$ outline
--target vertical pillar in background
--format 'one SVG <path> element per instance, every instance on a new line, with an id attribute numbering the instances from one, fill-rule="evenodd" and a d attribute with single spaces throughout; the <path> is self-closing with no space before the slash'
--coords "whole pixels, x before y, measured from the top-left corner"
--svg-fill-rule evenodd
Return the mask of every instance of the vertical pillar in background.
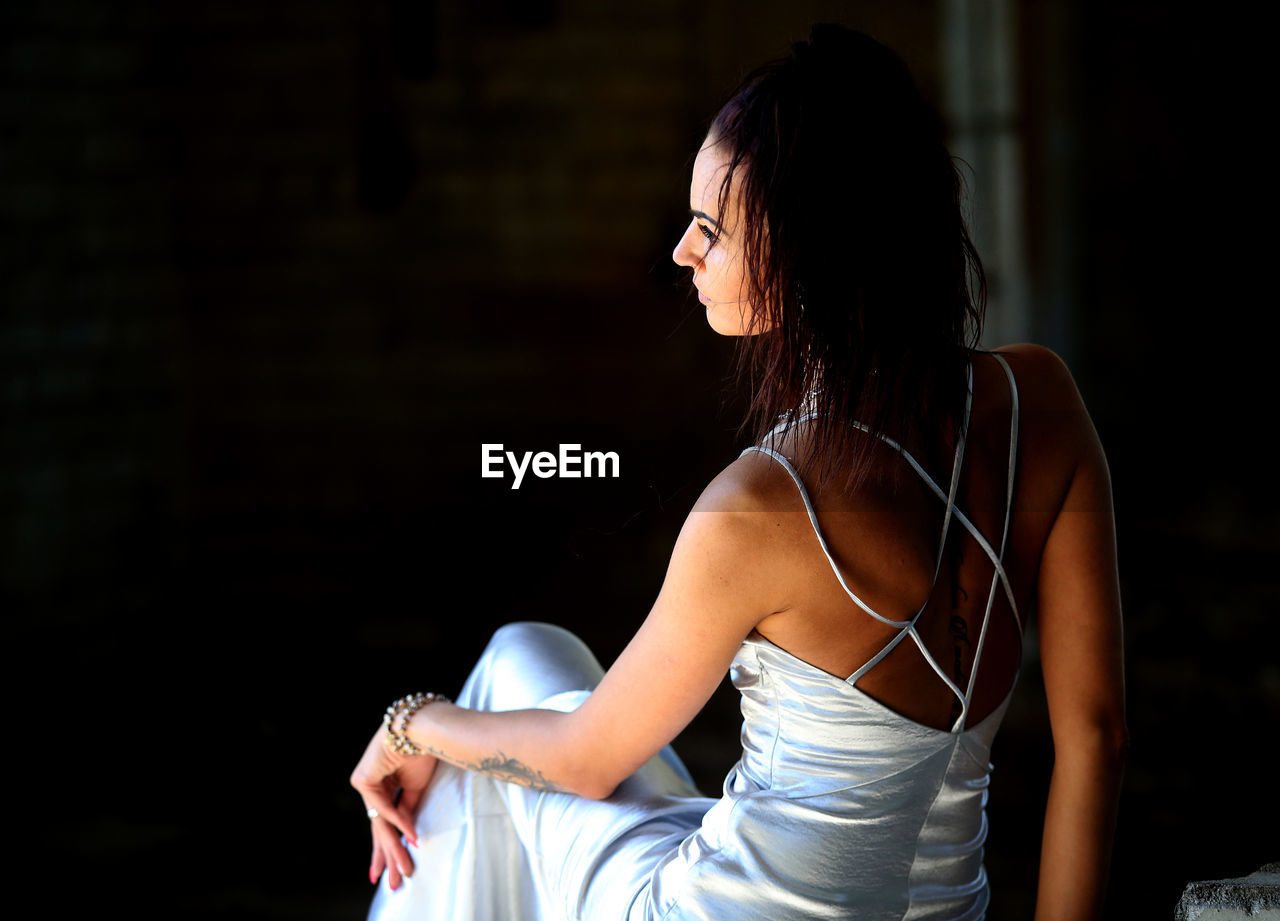
<path id="1" fill-rule="evenodd" d="M 1032 335 L 1024 238 L 1022 145 L 1017 114 L 1016 32 L 1014 0 L 943 0 L 941 22 L 942 57 L 944 78 L 943 111 L 950 129 L 949 144 L 952 154 L 964 162 L 960 164 L 968 198 L 967 219 L 989 280 L 987 322 L 981 345 L 988 347 L 1030 339 Z"/>

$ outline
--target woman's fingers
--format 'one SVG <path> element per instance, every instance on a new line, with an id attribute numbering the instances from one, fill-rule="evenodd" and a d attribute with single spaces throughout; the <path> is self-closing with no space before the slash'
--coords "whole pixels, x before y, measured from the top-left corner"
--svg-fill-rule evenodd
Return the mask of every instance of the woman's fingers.
<path id="1" fill-rule="evenodd" d="M 361 791 L 366 809 L 375 809 L 377 814 L 370 817 L 375 827 L 380 819 L 395 829 L 408 840 L 416 845 L 417 836 L 412 817 L 403 807 L 396 805 L 391 795 L 383 789 L 366 787 Z"/>
<path id="2" fill-rule="evenodd" d="M 396 862 L 388 857 L 385 840 L 380 832 L 375 832 L 375 855 L 370 870 L 371 883 L 376 884 L 385 871 L 389 888 L 395 890 L 400 887 L 402 880 L 402 874 Z"/>
<path id="3" fill-rule="evenodd" d="M 391 754 L 382 741 L 383 732 L 374 735 L 349 781 L 360 795 L 369 814 L 373 847 L 369 870 L 371 882 L 375 883 L 385 871 L 390 889 L 397 890 L 405 879 L 413 874 L 414 864 L 404 842 L 417 846 L 417 837 L 414 816 L 436 765 L 436 759 L 420 756 L 410 758 Z"/>
<path id="4" fill-rule="evenodd" d="M 384 825 L 384 848 L 388 861 L 395 866 L 403 876 L 407 877 L 413 875 L 414 863 L 407 848 L 394 828 L 389 823 Z"/>
<path id="5" fill-rule="evenodd" d="M 382 790 L 371 790 L 366 788 L 363 792 L 366 808 L 378 810 L 370 819 L 373 842 L 373 855 L 370 867 L 370 881 L 375 884 L 385 868 L 389 887 L 396 891 L 400 886 L 403 878 L 412 875 L 414 864 L 400 839 L 400 834 L 405 834 L 406 839 L 416 844 L 417 838 L 412 822 L 402 809 L 393 803 L 393 799 Z"/>
<path id="6" fill-rule="evenodd" d="M 412 876 L 414 865 L 412 859 L 392 825 L 375 819 L 375 835 L 379 857 L 375 859 L 375 866 L 380 862 L 384 863 L 387 869 L 389 887 L 394 890 L 399 888 L 403 879 Z"/>
<path id="7" fill-rule="evenodd" d="M 394 861 L 388 861 L 387 870 L 387 878 L 389 888 L 394 891 L 399 889 L 402 882 L 401 874 L 397 866 Z"/>

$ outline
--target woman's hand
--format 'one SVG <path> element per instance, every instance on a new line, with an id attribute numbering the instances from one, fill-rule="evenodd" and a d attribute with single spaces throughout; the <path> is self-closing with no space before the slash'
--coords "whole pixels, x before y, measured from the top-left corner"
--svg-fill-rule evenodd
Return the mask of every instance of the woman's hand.
<path id="1" fill-rule="evenodd" d="M 414 865 L 408 851 L 400 839 L 400 833 L 415 848 L 417 841 L 414 820 L 424 792 L 439 762 L 434 756 L 401 754 L 391 751 L 384 743 L 385 732 L 380 728 L 370 742 L 350 778 L 351 784 L 361 796 L 366 808 L 378 812 L 370 819 L 373 848 L 369 874 L 371 883 L 376 883 L 384 870 L 388 869 L 388 882 L 392 890 L 399 889 L 402 877 L 412 876 Z"/>

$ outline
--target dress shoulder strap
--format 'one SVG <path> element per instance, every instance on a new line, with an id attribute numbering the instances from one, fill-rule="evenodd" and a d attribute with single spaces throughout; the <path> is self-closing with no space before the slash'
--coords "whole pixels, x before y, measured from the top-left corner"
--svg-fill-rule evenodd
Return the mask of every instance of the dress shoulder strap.
<path id="1" fill-rule="evenodd" d="M 1018 439 L 1019 405 L 1016 381 L 1007 361 L 998 353 L 990 352 L 1002 368 L 1010 386 L 1012 407 L 1011 415 L 1005 514 L 998 552 L 965 514 L 954 506 L 971 415 L 973 392 L 973 365 L 968 367 L 968 390 L 963 420 L 959 430 L 949 487 L 946 492 L 906 449 L 888 436 L 879 433 L 880 440 L 900 454 L 946 506 L 934 576 L 935 584 L 940 569 L 950 524 L 953 518 L 973 537 L 993 564 L 992 582 L 967 687 L 962 691 L 933 658 L 915 628 L 916 621 L 927 607 L 927 603 L 908 620 L 900 621 L 886 617 L 875 611 L 852 591 L 832 555 L 819 523 L 810 497 L 797 471 L 785 457 L 766 444 L 749 446 L 741 454 L 756 451 L 767 454 L 781 465 L 795 483 L 820 546 L 844 591 L 857 606 L 878 621 L 898 628 L 896 635 L 874 656 L 846 680 L 852 685 L 883 659 L 906 637 L 911 636 L 931 668 L 961 701 L 961 711 L 951 730 L 956 733 L 964 727 L 997 590 L 1003 588 L 1020 636 L 1022 629 L 1011 584 L 1003 564 L 1012 512 Z M 811 412 L 789 417 L 769 432 L 764 441 L 770 441 L 781 431 L 817 415 Z M 863 431 L 871 432 L 865 424 L 854 423 Z"/>
<path id="2" fill-rule="evenodd" d="M 970 363 L 964 416 L 958 433 L 949 490 L 944 493 L 916 460 L 894 440 L 880 433 L 879 438 L 907 459 L 911 465 L 947 503 L 939 544 L 934 576 L 935 581 L 941 566 L 942 556 L 954 510 L 954 502 L 962 466 L 972 405 L 973 383 L 973 369 Z M 842 588 L 854 603 L 865 612 L 882 623 L 900 628 L 911 625 L 920 612 L 909 620 L 895 620 L 878 613 L 853 592 L 832 555 L 819 523 L 810 497 L 799 474 L 786 458 L 767 444 L 749 446 L 739 456 L 754 450 L 767 454 L 779 463 L 793 480 L 802 499 L 810 522 L 824 554 Z M 795 424 L 817 416 L 813 411 L 785 419 L 765 436 L 764 442 L 772 441 L 775 435 Z M 869 432 L 869 428 L 861 423 L 855 423 L 861 430 Z"/>
<path id="3" fill-rule="evenodd" d="M 752 451 L 757 451 L 768 455 L 778 462 L 794 481 L 804 505 L 820 546 L 840 584 L 852 601 L 865 612 L 880 622 L 893 626 L 903 626 L 911 622 L 893 620 L 878 613 L 866 603 L 850 588 L 832 555 L 818 522 L 815 510 L 810 497 L 798 473 L 790 462 L 782 455 L 773 449 L 763 445 L 754 445 L 745 449 L 740 456 Z"/>

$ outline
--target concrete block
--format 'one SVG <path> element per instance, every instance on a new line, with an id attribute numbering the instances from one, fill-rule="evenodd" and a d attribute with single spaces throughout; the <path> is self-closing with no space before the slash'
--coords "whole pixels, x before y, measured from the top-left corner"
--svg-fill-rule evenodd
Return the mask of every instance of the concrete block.
<path id="1" fill-rule="evenodd" d="M 1203 881 L 1189 883 L 1184 890 L 1175 911 L 1175 921 L 1280 921 L 1280 861 L 1264 864 L 1258 871 L 1245 877 L 1232 879 Z"/>

